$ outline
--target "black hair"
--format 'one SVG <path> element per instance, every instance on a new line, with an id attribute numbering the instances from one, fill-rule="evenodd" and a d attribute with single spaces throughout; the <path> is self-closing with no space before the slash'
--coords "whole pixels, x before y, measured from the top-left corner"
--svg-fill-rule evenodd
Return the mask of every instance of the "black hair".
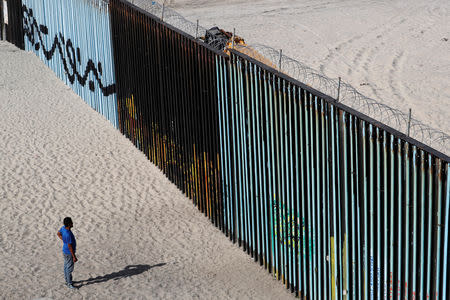
<path id="1" fill-rule="evenodd" d="M 73 225 L 72 219 L 69 217 L 65 217 L 63 221 L 65 227 L 67 227 L 71 225 Z"/>

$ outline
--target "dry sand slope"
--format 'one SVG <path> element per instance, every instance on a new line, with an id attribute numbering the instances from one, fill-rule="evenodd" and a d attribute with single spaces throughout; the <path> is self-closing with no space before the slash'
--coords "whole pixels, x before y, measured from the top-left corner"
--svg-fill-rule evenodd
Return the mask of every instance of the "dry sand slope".
<path id="1" fill-rule="evenodd" d="M 212 299 L 280 299 L 293 297 L 280 282 L 276 281 L 238 247 L 234 245 L 200 213 L 182 193 L 138 150 L 100 115 L 89 107 L 47 68 L 34 54 L 24 52 L 5 42 L 0 43 L 0 299 L 30 299 L 47 297 L 54 299 Z M 78 246 L 79 262 L 75 265 L 74 279 L 84 285 L 74 292 L 64 287 L 61 243 L 55 235 L 66 215 L 73 217 Z"/>
<path id="2" fill-rule="evenodd" d="M 217 0 L 207 1 L 167 0 L 168 5 L 192 22 L 199 20 L 202 26 L 209 28 L 216 25 L 231 32 L 236 27 L 236 34 L 242 36 L 250 44 L 264 44 L 277 49 L 282 49 L 284 54 L 320 71 L 333 78 L 341 77 L 364 94 L 390 106 L 406 113 L 412 108 L 413 117 L 450 135 L 450 0 L 308 0 L 304 1 L 280 0 L 243 1 L 239 0 Z M 152 2 L 148 0 L 133 0 L 139 5 Z"/>

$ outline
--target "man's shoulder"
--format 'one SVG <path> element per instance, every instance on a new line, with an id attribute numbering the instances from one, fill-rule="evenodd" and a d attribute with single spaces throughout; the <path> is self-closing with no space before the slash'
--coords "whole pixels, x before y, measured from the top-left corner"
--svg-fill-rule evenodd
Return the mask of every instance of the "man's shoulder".
<path id="1" fill-rule="evenodd" d="M 59 231 L 60 232 L 62 233 L 60 234 L 66 235 L 70 233 L 69 229 L 68 231 L 64 226 L 62 226 Z"/>

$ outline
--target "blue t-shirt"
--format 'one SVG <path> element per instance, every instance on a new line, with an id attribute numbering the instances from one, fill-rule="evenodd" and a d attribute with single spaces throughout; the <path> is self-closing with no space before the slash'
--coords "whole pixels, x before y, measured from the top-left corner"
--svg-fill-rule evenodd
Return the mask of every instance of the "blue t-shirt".
<path id="1" fill-rule="evenodd" d="M 62 249 L 64 254 L 68 254 L 70 255 L 71 253 L 69 249 L 68 244 L 71 244 L 74 254 L 76 251 L 76 241 L 72 231 L 68 230 L 63 225 L 59 231 L 61 233 L 63 242 L 63 247 Z"/>

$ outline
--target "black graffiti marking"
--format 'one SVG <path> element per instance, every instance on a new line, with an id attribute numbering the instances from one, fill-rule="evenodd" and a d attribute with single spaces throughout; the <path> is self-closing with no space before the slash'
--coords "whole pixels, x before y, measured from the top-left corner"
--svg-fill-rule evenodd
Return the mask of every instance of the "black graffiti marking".
<path id="1" fill-rule="evenodd" d="M 33 10 L 23 5 L 24 31 L 25 35 L 36 50 L 42 49 L 43 53 L 47 60 L 51 60 L 57 48 L 61 58 L 64 69 L 71 84 L 73 84 L 76 79 L 81 86 L 85 87 L 88 76 L 91 72 L 94 74 L 96 81 L 104 96 L 107 96 L 116 93 L 115 83 L 104 87 L 100 78 L 103 74 L 102 70 L 102 66 L 100 62 L 95 66 L 94 62 L 90 59 L 88 61 L 83 75 L 80 74 L 77 69 L 77 60 L 79 65 L 81 62 L 81 52 L 79 47 L 75 49 L 70 38 L 66 41 L 62 33 L 55 35 L 52 46 L 49 50 L 45 48 L 42 35 L 48 35 L 48 28 L 44 25 L 38 25 L 36 20 L 33 15 Z M 95 90 L 95 82 L 89 79 L 89 88 L 93 93 Z M 35 36 L 39 37 L 39 41 L 36 41 Z"/>

